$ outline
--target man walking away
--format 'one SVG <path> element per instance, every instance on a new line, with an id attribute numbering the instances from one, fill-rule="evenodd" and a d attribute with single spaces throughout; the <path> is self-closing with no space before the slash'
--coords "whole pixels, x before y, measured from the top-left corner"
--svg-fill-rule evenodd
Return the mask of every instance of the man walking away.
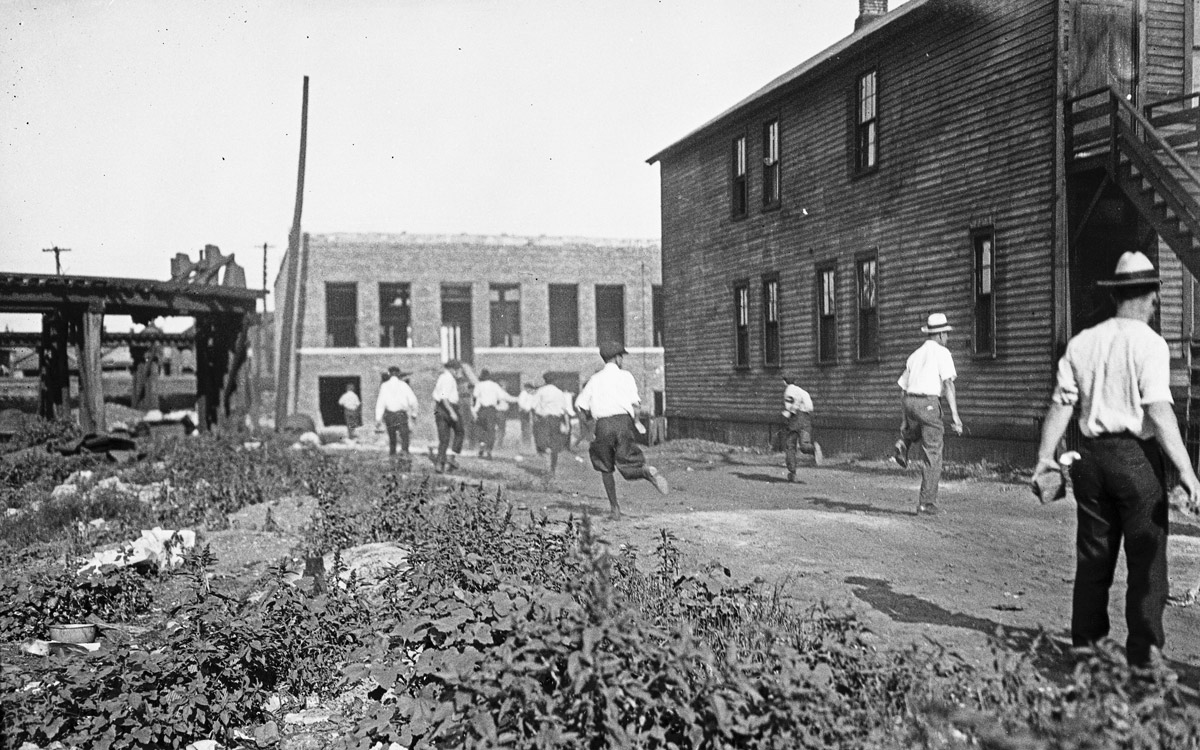
<path id="1" fill-rule="evenodd" d="M 461 366 L 458 360 L 450 359 L 444 364 L 444 368 L 435 383 L 433 394 L 435 423 L 438 436 L 438 448 L 435 460 L 435 471 L 441 473 L 448 468 L 454 470 L 458 468 L 457 458 L 462 449 L 464 436 L 457 377 L 461 372 Z"/>
<path id="2" fill-rule="evenodd" d="M 388 379 L 381 383 L 377 400 L 375 421 L 387 431 L 389 443 L 389 455 L 396 456 L 398 441 L 406 461 L 409 455 L 410 439 L 410 421 L 415 421 L 418 413 L 419 405 L 415 394 L 407 382 L 402 379 L 406 376 L 396 365 L 388 368 Z"/>
<path id="3" fill-rule="evenodd" d="M 1170 354 L 1167 342 L 1148 325 L 1158 309 L 1159 279 L 1151 261 L 1141 252 L 1126 252 L 1119 258 L 1113 280 L 1097 284 L 1111 289 L 1117 307 L 1115 316 L 1072 337 L 1058 365 L 1056 384 L 1044 422 L 1033 481 L 1033 492 L 1045 502 L 1054 498 L 1050 488 L 1061 480 L 1055 452 L 1076 410 L 1081 438 L 1079 453 L 1070 470 L 1077 507 L 1076 568 L 1072 602 L 1071 631 L 1075 647 L 1089 647 L 1109 634 L 1108 596 L 1123 540 L 1128 572 L 1125 612 L 1128 631 L 1125 654 L 1130 666 L 1150 677 L 1162 669 L 1163 613 L 1168 593 L 1167 553 L 1168 503 L 1164 483 L 1164 455 L 1173 464 L 1188 495 L 1188 510 L 1195 513 L 1200 502 L 1200 487 L 1184 445 L 1172 405 L 1169 374 Z"/>
<path id="4" fill-rule="evenodd" d="M 813 441 L 813 404 L 809 393 L 800 387 L 794 377 L 784 376 L 785 387 L 783 415 L 786 421 L 785 436 L 785 459 L 787 470 L 787 482 L 795 482 L 798 452 L 813 456 L 815 464 L 819 465 L 821 460 L 820 447 Z"/>
<path id="5" fill-rule="evenodd" d="M 475 418 L 480 430 L 479 456 L 491 459 L 502 414 L 499 409 L 503 405 L 507 410 L 507 403 L 516 402 L 516 398 L 508 394 L 500 384 L 492 380 L 489 370 L 485 369 L 480 371 L 479 380 L 474 386 L 473 409 Z"/>
<path id="6" fill-rule="evenodd" d="M 534 420 L 533 430 L 535 443 L 538 453 L 548 451 L 550 455 L 550 475 L 556 474 L 559 453 L 569 446 L 570 434 L 570 421 L 575 413 L 570 401 L 566 394 L 552 382 L 553 374 L 548 372 L 544 374 L 545 383 L 536 391 L 533 408 Z"/>
<path id="7" fill-rule="evenodd" d="M 928 338 L 908 359 L 898 384 L 902 391 L 902 418 L 900 436 L 894 447 L 894 460 L 902 467 L 907 467 L 909 447 L 914 443 L 920 442 L 924 454 L 921 469 L 922 478 L 917 512 L 932 515 L 939 513 L 936 503 L 942 469 L 944 430 L 941 397 L 944 393 L 952 415 L 952 429 L 959 436 L 963 430 L 956 399 L 955 379 L 957 375 L 952 356 L 946 345 L 952 328 L 943 313 L 932 313 L 921 330 Z"/>
<path id="8" fill-rule="evenodd" d="M 661 494 L 666 495 L 670 489 L 667 480 L 656 468 L 645 463 L 645 458 L 634 437 L 636 410 L 641 400 L 633 375 L 621 369 L 626 349 L 616 342 L 603 342 L 598 349 L 605 366 L 588 380 L 576 400 L 576 408 L 591 420 L 595 420 L 594 437 L 589 448 L 589 455 L 594 469 L 601 473 L 602 482 L 610 504 L 611 518 L 621 518 L 621 511 L 617 498 L 614 471 L 619 471 L 626 480 L 644 479 L 652 483 Z"/>
<path id="9" fill-rule="evenodd" d="M 361 401 L 355 391 L 353 383 L 347 383 L 345 391 L 338 400 L 338 404 L 343 408 L 344 419 L 347 429 L 347 440 L 354 441 L 354 430 L 361 426 Z"/>
<path id="10" fill-rule="evenodd" d="M 532 426 L 533 416 L 533 406 L 536 400 L 536 387 L 531 383 L 525 383 L 520 394 L 518 395 L 517 404 L 520 415 L 521 429 L 521 445 L 523 450 L 532 444 L 533 436 Z"/>

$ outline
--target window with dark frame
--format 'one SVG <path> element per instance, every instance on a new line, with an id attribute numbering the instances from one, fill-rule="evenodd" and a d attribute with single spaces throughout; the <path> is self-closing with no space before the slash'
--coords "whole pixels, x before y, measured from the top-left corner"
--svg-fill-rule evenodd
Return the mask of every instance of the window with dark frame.
<path id="1" fill-rule="evenodd" d="M 549 324 L 550 346 L 559 347 L 570 347 L 579 346 L 579 325 L 578 286 L 574 284 L 549 284 Z"/>
<path id="2" fill-rule="evenodd" d="M 974 281 L 973 285 L 975 334 L 974 339 L 974 353 L 979 354 L 995 355 L 996 351 L 996 324 L 994 287 L 995 283 L 995 236 L 994 229 L 989 227 L 972 232 L 972 239 L 974 251 Z"/>
<path id="3" fill-rule="evenodd" d="M 516 284 L 491 284 L 489 288 L 490 323 L 490 346 L 495 347 L 518 347 L 522 346 L 520 315 L 520 287 Z"/>
<path id="4" fill-rule="evenodd" d="M 747 214 L 748 206 L 748 197 L 746 153 L 746 137 L 742 135 L 735 138 L 732 143 L 731 178 L 731 210 L 734 217 L 743 217 Z"/>
<path id="5" fill-rule="evenodd" d="M 836 305 L 836 267 L 831 265 L 819 268 L 817 272 L 818 336 L 818 361 L 824 363 L 836 361 L 836 338 L 837 334 Z"/>
<path id="6" fill-rule="evenodd" d="M 663 347 L 665 338 L 665 303 L 662 285 L 655 284 L 651 286 L 652 308 L 652 346 L 659 347 Z"/>
<path id="7" fill-rule="evenodd" d="M 859 76 L 856 89 L 857 97 L 855 137 L 855 170 L 860 173 L 874 169 L 877 164 L 877 144 L 878 140 L 877 117 L 877 71 L 871 70 Z"/>
<path id="8" fill-rule="evenodd" d="M 596 328 L 597 344 L 613 340 L 621 345 L 625 345 L 625 316 L 624 285 L 596 285 L 595 290 Z"/>
<path id="9" fill-rule="evenodd" d="M 750 361 L 749 346 L 750 342 L 749 333 L 749 320 L 750 316 L 749 303 L 749 283 L 742 282 L 734 286 L 735 355 L 734 361 L 735 367 L 749 367 Z"/>
<path id="10" fill-rule="evenodd" d="M 357 288 L 355 282 L 326 282 L 325 287 L 326 346 L 339 348 L 358 347 L 357 334 Z"/>
<path id="11" fill-rule="evenodd" d="M 775 119 L 764 124 L 762 149 L 763 153 L 763 208 L 775 207 L 780 203 L 781 191 L 780 156 L 779 121 Z"/>
<path id="12" fill-rule="evenodd" d="M 857 305 L 858 327 L 858 359 L 876 359 L 878 355 L 878 296 L 877 279 L 878 269 L 877 256 L 861 257 L 857 262 Z"/>
<path id="13" fill-rule="evenodd" d="M 779 282 L 778 277 L 764 277 L 762 284 L 763 326 L 763 364 L 767 367 L 778 367 L 781 363 L 780 322 L 779 305 Z"/>
<path id="14" fill-rule="evenodd" d="M 380 348 L 403 348 L 412 347 L 411 309 L 411 286 L 407 283 L 389 283 L 379 283 Z"/>

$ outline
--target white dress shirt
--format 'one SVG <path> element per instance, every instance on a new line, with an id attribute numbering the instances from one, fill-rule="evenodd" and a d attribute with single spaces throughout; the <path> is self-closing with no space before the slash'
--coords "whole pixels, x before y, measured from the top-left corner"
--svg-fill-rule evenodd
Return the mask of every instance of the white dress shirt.
<path id="1" fill-rule="evenodd" d="M 515 397 L 511 396 L 500 384 L 492 380 L 482 380 L 474 385 L 474 404 L 476 409 L 486 407 L 500 408 L 502 406 L 506 407 L 507 403 L 516 401 Z"/>
<path id="2" fill-rule="evenodd" d="M 454 375 L 447 370 L 443 370 L 436 381 L 432 396 L 434 402 L 446 401 L 452 404 L 459 404 L 459 395 L 457 381 Z"/>
<path id="3" fill-rule="evenodd" d="M 901 389 L 912 395 L 941 397 L 944 380 L 955 380 L 957 374 L 950 351 L 943 345 L 932 339 L 927 339 L 924 344 L 911 354 L 907 361 L 905 370 L 897 382 Z"/>
<path id="4" fill-rule="evenodd" d="M 361 405 L 361 401 L 357 395 L 357 394 L 352 391 L 347 391 L 338 399 L 338 404 L 347 410 L 357 410 Z"/>
<path id="5" fill-rule="evenodd" d="M 789 416 L 799 412 L 811 413 L 813 410 L 813 404 L 809 393 L 800 387 L 794 384 L 788 384 L 785 389 L 784 400 L 784 415 Z"/>
<path id="6" fill-rule="evenodd" d="M 409 384 L 399 378 L 393 376 L 381 384 L 376 405 L 376 421 L 382 421 L 385 411 L 398 412 L 407 412 L 409 418 L 413 419 L 417 416 L 419 405 L 415 394 Z"/>
<path id="7" fill-rule="evenodd" d="M 609 362 L 589 379 L 576 400 L 575 405 L 577 409 L 588 411 L 596 419 L 624 414 L 628 414 L 636 419 L 636 409 L 640 402 L 640 397 L 636 383 L 632 374 L 619 368 L 615 362 Z"/>
<path id="8" fill-rule="evenodd" d="M 567 395 L 555 385 L 547 384 L 539 388 L 535 395 L 534 403 L 532 409 L 536 415 L 544 417 L 560 417 L 564 415 L 573 416 L 574 410 Z"/>

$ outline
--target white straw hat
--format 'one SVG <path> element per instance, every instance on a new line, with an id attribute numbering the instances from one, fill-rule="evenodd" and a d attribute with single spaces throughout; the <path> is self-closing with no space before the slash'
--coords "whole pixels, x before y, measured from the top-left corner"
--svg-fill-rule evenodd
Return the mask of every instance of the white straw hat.
<path id="1" fill-rule="evenodd" d="M 1108 281 L 1098 281 L 1096 286 L 1107 287 L 1146 286 L 1159 286 L 1161 282 L 1157 272 L 1149 258 L 1145 254 L 1135 251 L 1122 253 L 1117 263 L 1113 279 Z"/>
<path id="2" fill-rule="evenodd" d="M 921 328 L 922 333 L 931 334 L 952 331 L 953 327 L 949 325 L 946 315 L 942 313 L 933 313 L 928 316 L 927 324 Z"/>

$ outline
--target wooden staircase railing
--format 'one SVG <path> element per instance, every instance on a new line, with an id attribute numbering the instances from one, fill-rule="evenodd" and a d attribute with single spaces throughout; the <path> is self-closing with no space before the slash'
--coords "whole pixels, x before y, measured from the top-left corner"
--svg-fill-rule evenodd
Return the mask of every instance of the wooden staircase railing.
<path id="1" fill-rule="evenodd" d="M 1193 276 L 1200 277 L 1200 201 L 1200 176 L 1179 152 L 1200 152 L 1200 93 L 1153 103 L 1140 112 L 1114 90 L 1105 87 L 1066 100 L 1066 153 L 1068 169 L 1074 171 L 1103 167 L 1109 176 L 1180 259 Z"/>

